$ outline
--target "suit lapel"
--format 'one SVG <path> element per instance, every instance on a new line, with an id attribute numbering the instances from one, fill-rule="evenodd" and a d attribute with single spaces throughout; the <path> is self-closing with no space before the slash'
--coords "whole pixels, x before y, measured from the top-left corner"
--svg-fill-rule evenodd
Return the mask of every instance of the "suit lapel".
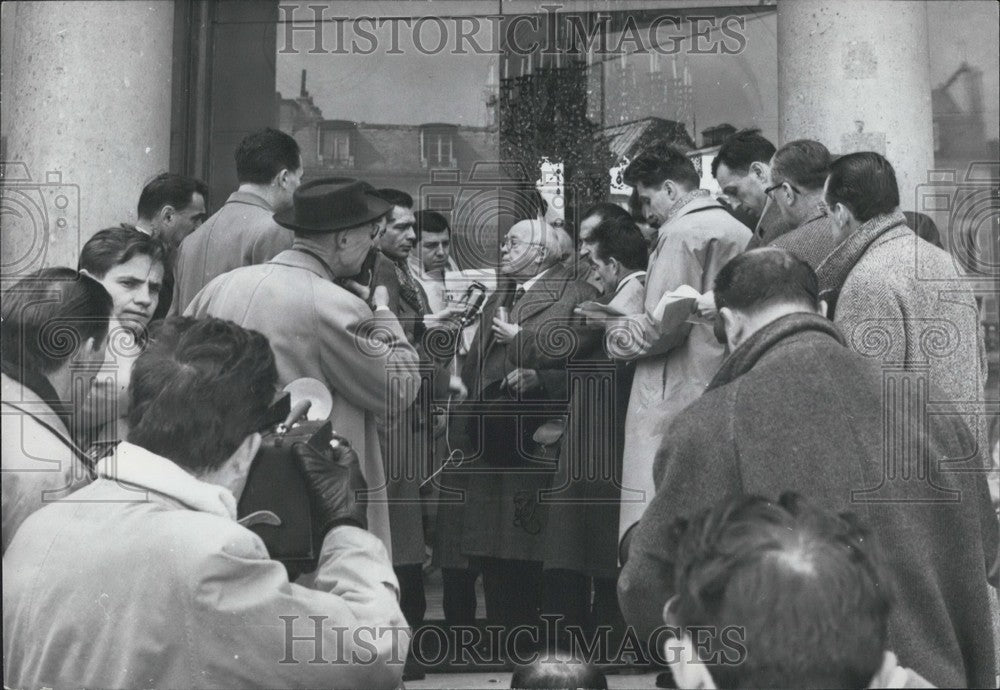
<path id="1" fill-rule="evenodd" d="M 551 269 L 524 294 L 518 303 L 512 315 L 512 320 L 522 325 L 525 321 L 543 311 L 561 298 L 570 282 L 565 268 L 558 266 Z"/>

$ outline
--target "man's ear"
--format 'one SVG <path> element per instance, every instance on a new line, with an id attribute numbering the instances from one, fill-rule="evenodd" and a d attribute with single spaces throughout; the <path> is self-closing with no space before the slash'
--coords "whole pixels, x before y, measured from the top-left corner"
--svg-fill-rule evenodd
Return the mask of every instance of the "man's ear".
<path id="1" fill-rule="evenodd" d="M 819 300 L 819 306 L 818 313 L 825 318 L 827 318 L 829 307 L 829 303 L 825 300 Z"/>
<path id="2" fill-rule="evenodd" d="M 273 181 L 277 186 L 282 187 L 286 185 L 288 177 L 291 174 L 288 168 L 282 168 L 276 175 Z"/>
<path id="3" fill-rule="evenodd" d="M 744 325 L 741 317 L 728 307 L 723 307 L 718 311 L 723 323 L 730 349 L 735 349 L 743 339 Z"/>
<path id="4" fill-rule="evenodd" d="M 167 223 L 171 222 L 172 218 L 177 212 L 175 208 L 171 205 L 167 204 L 158 211 L 156 215 L 162 222 Z"/>
<path id="5" fill-rule="evenodd" d="M 236 463 L 236 470 L 244 473 L 248 472 L 251 464 L 262 444 L 262 435 L 258 432 L 254 432 L 246 437 L 231 457 Z"/>
<path id="6" fill-rule="evenodd" d="M 750 172 L 759 183 L 766 188 L 771 185 L 771 177 L 770 166 L 764 162 L 756 161 L 751 163 L 749 168 Z"/>

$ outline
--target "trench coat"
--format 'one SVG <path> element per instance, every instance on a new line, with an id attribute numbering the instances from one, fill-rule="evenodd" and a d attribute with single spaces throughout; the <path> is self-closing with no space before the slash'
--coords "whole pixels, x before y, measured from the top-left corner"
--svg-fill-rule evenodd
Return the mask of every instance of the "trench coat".
<path id="1" fill-rule="evenodd" d="M 655 492 L 652 473 L 653 462 L 663 430 L 676 415 L 704 392 L 723 359 L 724 346 L 716 340 L 711 325 L 701 324 L 686 326 L 674 333 L 659 333 L 650 315 L 663 295 L 686 284 L 703 294 L 712 290 L 716 275 L 727 262 L 745 250 L 752 232 L 709 197 L 699 197 L 689 202 L 659 229 L 657 244 L 650 257 L 644 299 L 645 313 L 635 316 L 647 336 L 614 349 L 616 358 L 637 360 L 626 420 L 622 478 L 622 501 L 619 525 L 620 536 L 639 519 Z"/>
<path id="2" fill-rule="evenodd" d="M 225 318 L 266 335 L 274 353 L 281 387 L 301 377 L 312 377 L 324 383 L 334 398 L 330 417 L 335 431 L 347 438 L 359 454 L 369 489 L 368 521 L 370 530 L 391 546 L 384 470 L 377 432 L 376 415 L 384 415 L 387 409 L 405 409 L 413 402 L 419 384 L 418 357 L 394 316 L 381 312 L 375 315 L 362 299 L 332 282 L 324 264 L 312 254 L 293 249 L 281 253 L 268 263 L 236 269 L 213 280 L 189 305 L 186 316 Z"/>
<path id="3" fill-rule="evenodd" d="M 549 487 L 555 472 L 560 439 L 550 437 L 540 444 L 536 432 L 545 424 L 551 429 L 563 420 L 569 405 L 567 363 L 579 352 L 589 351 L 598 338 L 582 343 L 574 334 L 573 326 L 580 321 L 572 312 L 579 303 L 595 297 L 594 287 L 573 279 L 566 268 L 558 264 L 550 269 L 511 307 L 515 292 L 511 284 L 493 294 L 484 306 L 479 329 L 463 367 L 462 378 L 470 393 L 467 400 L 454 408 L 450 421 L 455 446 L 464 453 L 465 461 L 449 478 L 459 471 L 457 487 L 463 494 L 443 490 L 438 522 L 437 561 L 446 567 L 463 567 L 465 556 L 542 561 L 544 548 L 544 515 L 539 506 L 540 493 Z M 499 388 L 506 374 L 518 368 L 536 369 L 542 385 L 538 391 L 508 396 Z M 521 326 L 521 332 L 507 345 L 497 342 L 490 326 L 499 306 L 509 307 L 509 319 Z"/>
<path id="4" fill-rule="evenodd" d="M 3 608 L 4 687 L 196 688 L 285 687 L 397 688 L 410 635 L 397 601 L 398 584 L 382 542 L 369 533 L 354 526 L 337 526 L 325 535 L 313 586 L 289 583 L 284 566 L 270 558 L 260 537 L 236 522 L 236 497 L 225 487 L 203 482 L 173 462 L 126 442 L 98 464 L 98 479 L 69 498 L 38 511 L 25 522 L 4 557 Z M 365 632 L 365 625 L 385 632 Z"/>

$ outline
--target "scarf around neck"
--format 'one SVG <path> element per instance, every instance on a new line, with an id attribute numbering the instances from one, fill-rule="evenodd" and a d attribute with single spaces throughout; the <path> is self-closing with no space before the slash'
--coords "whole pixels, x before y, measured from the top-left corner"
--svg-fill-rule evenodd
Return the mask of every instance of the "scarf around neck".
<path id="1" fill-rule="evenodd" d="M 762 327 L 736 348 L 723 363 L 706 390 L 711 390 L 727 384 L 751 370 L 764 355 L 781 341 L 803 332 L 816 332 L 828 335 L 836 340 L 839 344 L 844 345 L 843 337 L 831 321 L 817 314 L 803 312 L 786 315 Z"/>
<path id="2" fill-rule="evenodd" d="M 864 223 L 854 232 L 841 242 L 826 259 L 821 262 L 816 270 L 820 292 L 819 297 L 828 303 L 828 317 L 832 319 L 840 292 L 849 274 L 874 242 L 891 230 L 906 223 L 906 218 L 899 209 L 889 213 L 877 215 Z"/>
<path id="3" fill-rule="evenodd" d="M 695 189 L 681 197 L 678 200 L 670 209 L 664 222 L 664 225 L 675 219 L 682 209 L 695 200 L 710 196 L 710 191 L 702 189 Z"/>

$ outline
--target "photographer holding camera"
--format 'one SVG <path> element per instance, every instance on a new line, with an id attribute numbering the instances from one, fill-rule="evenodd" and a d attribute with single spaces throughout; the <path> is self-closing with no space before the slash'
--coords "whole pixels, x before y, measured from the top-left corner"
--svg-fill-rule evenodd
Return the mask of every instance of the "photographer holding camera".
<path id="1" fill-rule="evenodd" d="M 154 328 L 150 344 L 136 361 L 130 387 L 130 439 L 97 465 L 99 478 L 67 500 L 41 509 L 24 522 L 4 556 L 4 685 L 11 687 L 65 686 L 104 687 L 397 687 L 408 647 L 408 631 L 397 601 L 397 583 L 384 544 L 366 530 L 365 486 L 356 452 L 343 440 L 323 455 L 305 444 L 295 444 L 291 451 L 305 478 L 315 531 L 325 535 L 312 589 L 289 582 L 283 565 L 271 559 L 261 539 L 236 521 L 236 506 L 262 439 L 259 432 L 273 396 L 278 375 L 273 354 L 265 336 L 219 319 L 172 318 Z"/>

